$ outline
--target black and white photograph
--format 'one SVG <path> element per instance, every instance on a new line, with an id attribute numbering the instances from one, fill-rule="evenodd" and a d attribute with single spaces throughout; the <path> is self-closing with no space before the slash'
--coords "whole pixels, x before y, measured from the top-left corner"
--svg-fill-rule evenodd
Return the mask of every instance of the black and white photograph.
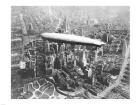
<path id="1" fill-rule="evenodd" d="M 11 8 L 11 67 L 11 76 L 10 80 L 11 84 L 11 99 L 130 99 L 130 6 L 46 6 L 16 6 L 12 5 Z"/>

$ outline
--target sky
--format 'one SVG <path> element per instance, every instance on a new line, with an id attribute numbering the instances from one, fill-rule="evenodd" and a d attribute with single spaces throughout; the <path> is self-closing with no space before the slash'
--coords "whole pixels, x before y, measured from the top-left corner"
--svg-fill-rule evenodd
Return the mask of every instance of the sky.
<path id="1" fill-rule="evenodd" d="M 130 19 L 128 18 L 130 18 L 129 13 L 130 15 L 129 7 L 127 6 L 65 6 L 59 7 L 60 6 L 56 7 L 51 7 L 53 11 L 54 10 L 61 11 L 62 13 L 63 14 L 67 16 L 68 17 L 76 18 L 76 19 L 80 18 L 84 18 L 82 19 L 90 17 L 91 19 L 104 20 L 111 20 L 113 21 L 118 18 L 122 19 L 125 22 L 129 22 Z"/>
<path id="2" fill-rule="evenodd" d="M 55 6 L 47 7 L 49 6 L 44 6 L 34 7 L 36 6 L 26 7 L 26 6 L 23 8 L 28 8 L 28 10 L 32 12 L 29 13 L 33 13 L 33 12 L 38 15 L 40 15 L 37 13 L 42 12 L 43 12 L 46 14 L 44 15 L 53 16 L 57 18 L 58 18 L 62 16 L 64 16 L 68 18 L 70 20 L 83 20 L 81 21 L 89 19 L 92 20 L 96 21 L 97 23 L 100 22 L 115 22 L 117 20 L 121 20 L 121 23 L 124 23 L 129 24 L 130 18 L 130 10 L 129 6 Z M 20 10 L 21 9 L 18 9 L 23 7 L 19 7 L 15 9 L 16 11 Z"/>

